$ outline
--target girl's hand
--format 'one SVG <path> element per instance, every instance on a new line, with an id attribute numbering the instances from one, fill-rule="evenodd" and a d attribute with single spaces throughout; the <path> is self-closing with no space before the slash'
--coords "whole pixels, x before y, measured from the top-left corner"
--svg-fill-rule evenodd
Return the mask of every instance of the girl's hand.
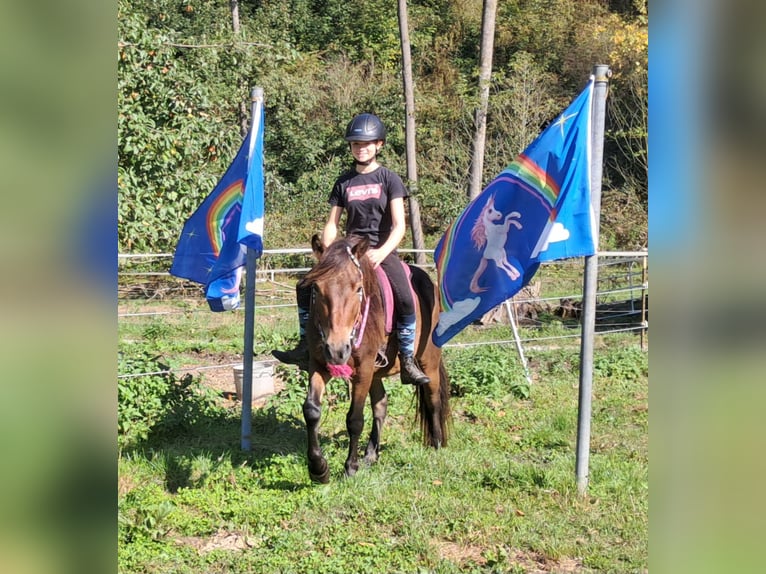
<path id="1" fill-rule="evenodd" d="M 367 257 L 372 264 L 373 269 L 377 268 L 385 257 L 385 256 L 379 249 L 373 248 L 369 248 L 366 253 Z"/>

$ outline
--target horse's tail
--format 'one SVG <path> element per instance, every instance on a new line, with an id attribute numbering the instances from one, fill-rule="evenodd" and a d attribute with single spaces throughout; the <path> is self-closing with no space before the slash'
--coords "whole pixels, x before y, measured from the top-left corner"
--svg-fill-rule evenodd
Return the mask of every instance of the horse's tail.
<path id="1" fill-rule="evenodd" d="M 449 378 L 443 360 L 440 359 L 439 368 L 439 386 L 437 396 L 432 396 L 430 385 L 421 385 L 417 387 L 417 418 L 419 423 L 424 445 L 439 448 L 447 445 L 449 432 L 450 410 L 449 403 L 450 389 Z"/>

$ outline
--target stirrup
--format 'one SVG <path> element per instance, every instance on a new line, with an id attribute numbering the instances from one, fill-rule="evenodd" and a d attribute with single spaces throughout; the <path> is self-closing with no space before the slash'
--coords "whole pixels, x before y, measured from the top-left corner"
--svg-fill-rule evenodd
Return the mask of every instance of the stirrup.
<path id="1" fill-rule="evenodd" d="M 376 368 L 384 368 L 388 366 L 389 362 L 386 353 L 386 347 L 384 346 L 377 350 L 374 364 Z"/>

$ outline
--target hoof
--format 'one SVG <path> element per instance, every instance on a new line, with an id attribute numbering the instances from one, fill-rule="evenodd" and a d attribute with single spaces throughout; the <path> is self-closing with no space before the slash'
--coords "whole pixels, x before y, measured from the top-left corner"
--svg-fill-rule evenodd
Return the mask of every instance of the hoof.
<path id="1" fill-rule="evenodd" d="M 318 483 L 325 484 L 329 483 L 329 468 L 323 460 L 323 469 L 318 472 L 313 472 L 311 468 L 308 469 L 310 478 L 312 482 Z"/>
<path id="2" fill-rule="evenodd" d="M 358 467 L 359 466 L 347 466 L 345 469 L 345 476 L 348 477 L 352 477 L 357 473 Z"/>
<path id="3" fill-rule="evenodd" d="M 323 473 L 319 474 L 315 474 L 309 471 L 309 475 L 312 482 L 316 483 L 325 484 L 329 483 L 329 469 Z"/>
<path id="4" fill-rule="evenodd" d="M 363 461 L 366 466 L 370 466 L 378 462 L 378 458 L 379 458 L 377 454 L 372 454 L 374 455 L 365 455 Z"/>
<path id="5" fill-rule="evenodd" d="M 363 460 L 364 465 L 368 467 L 372 466 L 378 462 L 378 458 L 376 457 L 365 457 Z"/>

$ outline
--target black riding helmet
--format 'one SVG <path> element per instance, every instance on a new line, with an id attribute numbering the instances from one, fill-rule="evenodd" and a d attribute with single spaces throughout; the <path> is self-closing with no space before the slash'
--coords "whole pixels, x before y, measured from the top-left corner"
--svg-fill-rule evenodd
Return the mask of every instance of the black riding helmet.
<path id="1" fill-rule="evenodd" d="M 363 142 L 376 141 L 380 140 L 385 142 L 386 136 L 386 129 L 383 123 L 378 116 L 370 113 L 363 113 L 354 117 L 349 123 L 346 129 L 345 136 L 345 141 L 359 141 Z"/>

